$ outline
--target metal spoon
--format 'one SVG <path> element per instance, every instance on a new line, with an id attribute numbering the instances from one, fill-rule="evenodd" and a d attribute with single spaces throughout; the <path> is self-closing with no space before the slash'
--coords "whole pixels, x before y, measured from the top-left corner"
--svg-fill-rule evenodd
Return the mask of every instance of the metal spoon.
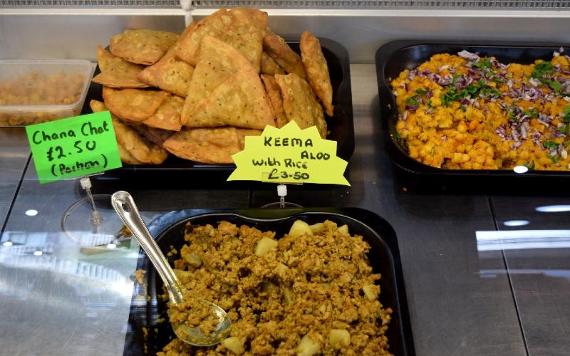
<path id="1" fill-rule="evenodd" d="M 131 195 L 125 191 L 119 191 L 112 194 L 111 201 L 113 207 L 123 222 L 131 231 L 147 255 L 162 279 L 167 289 L 170 302 L 176 305 L 183 302 L 183 290 L 180 282 L 163 254 L 151 235 L 142 219 Z M 208 335 L 205 334 L 197 327 L 192 328 L 183 324 L 172 324 L 173 329 L 178 338 L 189 344 L 196 346 L 211 346 L 220 342 L 225 336 L 231 326 L 231 320 L 225 311 L 217 305 L 208 301 L 201 299 L 196 300 L 207 305 L 213 315 L 218 320 L 218 324 L 212 333 Z"/>

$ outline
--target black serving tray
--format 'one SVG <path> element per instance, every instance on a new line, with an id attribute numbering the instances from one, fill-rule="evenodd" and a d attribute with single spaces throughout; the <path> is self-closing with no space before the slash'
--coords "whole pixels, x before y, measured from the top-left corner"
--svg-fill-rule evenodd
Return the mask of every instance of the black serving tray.
<path id="1" fill-rule="evenodd" d="M 328 64 L 333 93 L 334 117 L 326 119 L 330 135 L 326 139 L 337 141 L 337 155 L 348 161 L 354 150 L 354 131 L 350 74 L 350 63 L 348 51 L 340 44 L 332 40 L 320 38 L 321 47 Z M 235 164 L 205 164 L 186 160 L 170 155 L 165 162 L 159 165 L 129 165 L 123 164 L 123 167 L 108 171 L 103 175 L 93 177 L 98 180 L 146 176 L 159 178 L 167 173 L 171 178 L 179 173 L 199 172 L 214 176 L 223 176 L 224 180 L 235 168 Z M 92 82 L 87 95 L 83 109 L 83 114 L 92 112 L 89 106 L 90 100 L 94 99 L 102 101 L 102 85 Z M 299 41 L 287 41 L 293 50 L 299 53 Z M 95 75 L 100 72 L 98 66 L 95 71 Z"/>
<path id="2" fill-rule="evenodd" d="M 363 209 L 353 208 L 327 209 L 254 209 L 236 211 L 184 210 L 162 215 L 151 223 L 149 229 L 163 251 L 169 251 L 172 246 L 178 250 L 184 243 L 184 225 L 190 221 L 193 225 L 214 224 L 224 219 L 236 224 L 246 224 L 264 230 L 276 231 L 278 236 L 288 232 L 292 223 L 297 219 L 302 219 L 311 224 L 329 219 L 340 225 L 348 224 L 351 234 L 361 235 L 370 245 L 369 259 L 375 273 L 381 273 L 381 288 L 380 301 L 386 307 L 392 308 L 393 312 L 387 334 L 392 354 L 410 356 L 415 355 L 396 235 L 389 223 L 375 214 Z M 166 315 L 166 303 L 158 296 L 163 293 L 162 282 L 146 256 L 142 252 L 136 268 L 145 270 L 146 284 L 142 286 L 136 282 L 129 318 L 129 329 L 127 333 L 124 354 L 128 355 L 153 354 L 162 349 L 174 336 Z M 157 322 L 160 318 L 167 322 Z M 177 258 L 175 255 L 170 262 Z"/>
<path id="3" fill-rule="evenodd" d="M 419 162 L 409 157 L 403 145 L 396 138 L 396 127 L 398 116 L 395 98 L 390 87 L 391 80 L 397 77 L 402 70 L 415 68 L 435 54 L 440 53 L 456 54 L 462 50 L 478 53 L 482 56 L 493 56 L 503 63 L 515 62 L 529 64 L 538 59 L 551 60 L 554 51 L 559 51 L 560 44 L 526 44 L 491 42 L 470 43 L 466 42 L 446 42 L 427 40 L 422 41 L 410 40 L 401 40 L 388 43 L 378 49 L 375 56 L 380 105 L 380 114 L 385 135 L 387 150 L 391 159 L 401 176 L 439 185 L 449 183 L 472 183 L 481 187 L 491 184 L 497 184 L 503 187 L 519 187 L 519 183 L 525 186 L 543 182 L 570 178 L 570 172 L 564 171 L 540 171 L 530 170 L 522 175 L 511 170 L 455 170 L 432 167 Z"/>

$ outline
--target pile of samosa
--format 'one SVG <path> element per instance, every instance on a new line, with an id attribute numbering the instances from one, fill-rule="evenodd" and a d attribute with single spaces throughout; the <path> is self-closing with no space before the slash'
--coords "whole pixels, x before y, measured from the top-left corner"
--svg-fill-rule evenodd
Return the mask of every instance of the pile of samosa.
<path id="1" fill-rule="evenodd" d="M 108 110 L 112 113 L 114 127 L 122 161 L 128 164 L 161 164 L 170 153 L 182 158 L 203 163 L 233 163 L 231 156 L 244 148 L 244 136 L 259 135 L 266 125 L 281 127 L 293 119 L 302 128 L 316 126 L 323 138 L 327 136 L 327 126 L 324 115 L 333 116 L 332 89 L 327 65 L 318 39 L 308 32 L 303 33 L 300 40 L 300 55 L 291 49 L 283 38 L 273 33 L 267 26 L 267 13 L 254 9 L 222 9 L 203 19 L 188 26 L 182 34 L 143 29 L 128 30 L 111 38 L 109 50 L 99 47 L 97 53 L 100 72 L 92 81 L 103 85 L 103 102 L 92 100 L 91 107 L 94 112 Z"/>

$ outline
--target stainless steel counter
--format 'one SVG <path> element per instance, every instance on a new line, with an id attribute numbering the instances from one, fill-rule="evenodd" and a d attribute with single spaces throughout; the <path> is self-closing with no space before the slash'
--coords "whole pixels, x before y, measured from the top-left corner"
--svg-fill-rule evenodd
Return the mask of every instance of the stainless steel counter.
<path id="1" fill-rule="evenodd" d="M 490 196 L 481 194 L 415 193 L 400 184 L 386 155 L 378 117 L 377 90 L 374 65 L 351 65 L 356 148 L 350 164 L 350 187 L 290 187 L 289 200 L 307 206 L 359 206 L 385 217 L 393 226 L 398 236 L 416 351 L 417 355 L 567 355 L 570 327 L 570 250 L 563 244 L 569 222 L 569 197 L 556 197 Z M 105 354 L 110 355 L 123 353 L 138 247 L 133 244 L 114 249 L 87 249 L 90 242 L 63 234 L 60 224 L 65 209 L 82 197 L 74 180 L 39 186 L 30 162 L 8 217 L 1 242 L 12 241 L 12 246 L 0 246 L 0 333 L 1 353 L 23 355 Z M 152 190 L 135 189 L 127 182 L 120 182 L 110 189 L 131 189 L 148 221 L 165 211 L 182 208 L 231 208 L 256 207 L 277 200 L 272 187 L 257 186 L 253 190 L 246 186 L 225 184 L 220 189 L 202 188 L 197 184 L 179 189 L 160 188 L 168 184 L 166 176 L 164 182 L 157 182 Z M 0 161 L 1 166 L 10 168 L 16 178 L 20 175 L 28 157 L 25 153 L 19 163 Z M 24 140 L 7 144 L 3 138 L 0 142 L 0 153 L 11 147 L 19 152 L 28 152 Z M 488 234 L 504 244 L 491 246 L 478 244 L 477 234 Z M 506 231 L 519 231 L 520 240 L 511 238 Z M 0 130 L 1 137 L 12 137 L 12 130 Z M 24 214 L 30 208 L 39 211 L 35 217 Z M 3 176 L 0 184 L 11 184 Z"/>

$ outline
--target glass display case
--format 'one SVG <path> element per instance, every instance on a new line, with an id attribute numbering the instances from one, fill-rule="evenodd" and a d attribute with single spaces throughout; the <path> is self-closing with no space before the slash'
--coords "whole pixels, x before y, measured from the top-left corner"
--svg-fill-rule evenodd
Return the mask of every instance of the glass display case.
<path id="1" fill-rule="evenodd" d="M 569 180 L 565 174 L 543 177 L 539 180 L 489 180 L 479 176 L 459 181 L 406 174 L 393 163 L 384 106 L 377 79 L 376 52 L 385 44 L 399 40 L 531 46 L 567 46 L 570 27 L 570 3 L 563 1 L 194 1 L 3 1 L 0 5 L 0 59 L 81 59 L 96 62 L 98 44 L 105 47 L 112 36 L 128 28 L 144 28 L 181 33 L 189 21 L 198 21 L 222 7 L 247 6 L 266 10 L 270 29 L 288 39 L 298 39 L 304 29 L 336 43 L 347 51 L 348 98 L 354 129 L 354 150 L 345 173 L 351 187 L 328 185 L 288 185 L 287 201 L 312 210 L 349 209 L 354 219 L 375 215 L 387 223 L 397 243 L 406 328 L 401 328 L 413 346 L 397 350 L 403 354 L 415 355 L 563 355 L 570 347 L 568 332 L 570 325 L 570 229 L 570 195 L 564 188 Z M 115 235 L 93 234 L 90 223 L 75 225 L 71 234 L 63 226 L 68 210 L 86 197 L 77 179 L 39 184 L 24 128 L 0 128 L 0 292 L 0 343 L 5 354 L 84 355 L 144 354 L 142 330 L 134 316 L 150 307 L 144 278 L 140 273 L 142 253 L 109 207 L 103 201 L 98 207 Z M 228 170 L 213 172 L 190 171 L 176 178 L 166 172 L 145 176 L 93 176 L 93 193 L 101 197 L 123 189 L 133 194 L 145 221 L 155 228 L 178 211 L 198 215 L 213 211 L 235 212 L 259 208 L 279 200 L 272 183 L 226 182 Z M 283 214 L 296 214 L 300 211 L 283 209 Z M 86 102 L 82 112 L 91 113 Z"/>

